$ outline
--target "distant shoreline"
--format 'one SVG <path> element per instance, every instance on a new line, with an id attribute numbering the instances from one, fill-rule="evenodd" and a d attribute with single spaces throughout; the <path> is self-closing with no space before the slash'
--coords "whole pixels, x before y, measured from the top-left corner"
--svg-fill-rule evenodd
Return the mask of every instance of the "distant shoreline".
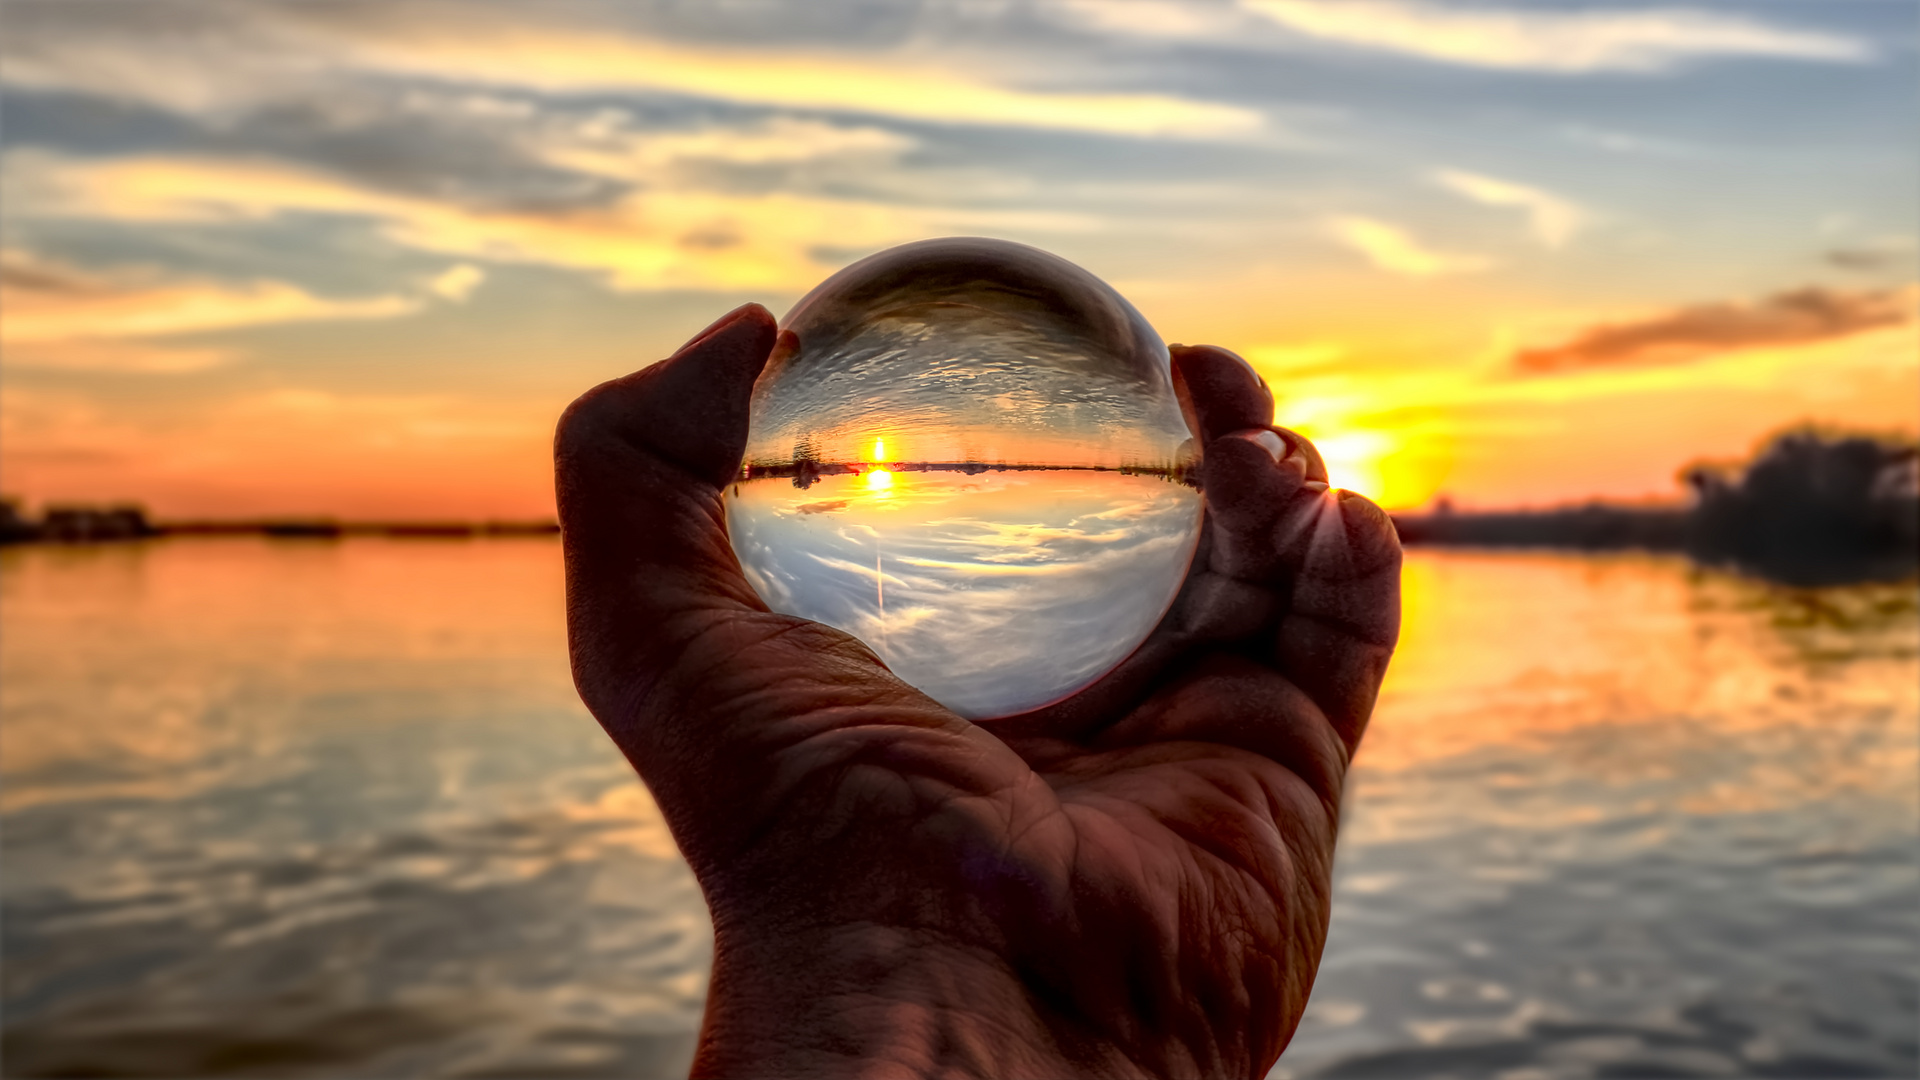
<path id="1" fill-rule="evenodd" d="M 1598 502 L 1540 510 L 1459 512 L 1444 499 L 1430 512 L 1392 516 L 1403 544 L 1487 548 L 1541 548 L 1590 552 L 1628 550 L 1683 553 L 1702 564 L 1727 566 L 1773 580 L 1805 585 L 1910 578 L 1920 567 L 1920 449 L 1908 443 L 1797 428 L 1780 434 L 1743 466 L 1695 466 L 1681 474 L 1692 494 L 1685 504 L 1631 506 Z M 337 539 L 352 536 L 435 539 L 558 535 L 554 519 L 477 521 L 435 520 L 345 521 L 324 516 L 151 522 L 140 505 L 50 505 L 38 521 L 26 518 L 12 500 L 0 500 L 0 543 L 95 543 L 172 536 L 259 536 L 271 538 Z M 740 480 L 784 478 L 805 489 L 823 477 L 879 469 L 906 471 L 1026 471 L 1045 467 L 978 463 L 904 462 L 857 465 L 803 460 L 743 467 Z M 1186 469 L 1127 466 L 1112 471 L 1191 484 L 1198 478 Z"/>
<path id="2" fill-rule="evenodd" d="M 1910 500 L 1897 501 L 1891 530 L 1852 543 L 1802 542 L 1758 553 L 1716 544 L 1698 508 L 1621 506 L 1598 504 L 1543 510 L 1492 512 L 1445 511 L 1390 516 L 1405 547 L 1600 554 L 1633 551 L 1684 556 L 1701 565 L 1717 566 L 1792 585 L 1813 586 L 1853 582 L 1906 580 L 1920 573 L 1920 547 L 1913 540 L 1920 509 Z M 137 513 L 126 510 L 55 514 L 29 532 L 16 527 L 0 535 L 0 546 L 98 547 L 172 538 L 258 538 L 270 540 L 336 542 L 347 539 L 458 540 L 559 537 L 560 525 L 551 519 L 508 521 L 361 521 L 328 519 L 188 520 L 150 523 Z"/>
<path id="3" fill-rule="evenodd" d="M 70 508 L 51 512 L 40 523 L 15 521 L 0 536 L 0 544 L 81 544 L 114 543 L 171 537 L 224 537 L 253 536 L 282 539 L 339 539 L 351 537 L 376 537 L 429 539 L 558 536 L 559 524 L 552 519 L 468 521 L 443 520 L 361 521 L 325 518 L 197 519 L 153 522 L 133 508 L 86 509 Z"/>
<path id="4" fill-rule="evenodd" d="M 1633 551 L 1684 555 L 1700 565 L 1723 567 L 1786 584 L 1803 586 L 1910 579 L 1920 572 L 1920 499 L 1894 494 L 1853 507 L 1801 503 L 1763 504 L 1759 513 L 1729 514 L 1719 500 L 1707 499 L 1691 507 L 1636 507 L 1599 503 L 1543 510 L 1471 512 L 1450 511 L 1391 515 L 1403 546 L 1508 550 L 1528 549 L 1586 553 Z"/>

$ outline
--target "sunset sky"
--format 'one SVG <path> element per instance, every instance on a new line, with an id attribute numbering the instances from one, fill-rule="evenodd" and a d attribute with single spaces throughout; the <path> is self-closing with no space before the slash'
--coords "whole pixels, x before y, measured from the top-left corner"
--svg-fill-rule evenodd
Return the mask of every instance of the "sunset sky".
<path id="1" fill-rule="evenodd" d="M 1911 432 L 1920 427 L 1920 343 L 1916 343 L 1916 5 L 1910 0 L 1770 0 L 1764 3 L 1309 0 L 879 3 L 515 3 L 9 0 L 0 37 L 4 106 L 4 263 L 0 265 L 0 490 L 29 502 L 135 499 L 160 516 L 306 514 L 393 517 L 529 517 L 552 513 L 549 435 L 563 405 L 586 387 L 659 358 L 726 309 L 756 299 L 777 313 L 847 261 L 907 240 L 961 233 L 1006 237 L 1056 252 L 1112 282 L 1170 341 L 1224 345 L 1250 358 L 1277 391 L 1279 420 L 1319 440 L 1338 482 L 1405 509 L 1446 493 L 1468 507 L 1676 495 L 1675 470 L 1692 459 L 1743 457 L 1765 433 L 1802 420 Z"/>

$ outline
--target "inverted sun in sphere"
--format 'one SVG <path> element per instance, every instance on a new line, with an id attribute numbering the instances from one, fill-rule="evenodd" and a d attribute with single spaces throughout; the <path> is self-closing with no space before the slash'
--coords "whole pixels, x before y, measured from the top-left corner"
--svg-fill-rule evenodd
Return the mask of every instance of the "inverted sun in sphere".
<path id="1" fill-rule="evenodd" d="M 1057 256 L 1006 241 L 964 238 L 918 242 L 883 252 L 838 272 L 800 301 L 782 320 L 782 340 L 755 387 L 746 463 L 726 502 L 730 537 L 747 578 L 770 608 L 831 625 L 859 637 L 901 678 L 965 717 L 981 719 L 1024 713 L 1078 692 L 1111 670 L 1146 638 L 1179 591 L 1199 536 L 1201 498 L 1189 481 L 1192 443 L 1171 387 L 1167 348 L 1138 312 L 1105 283 Z"/>

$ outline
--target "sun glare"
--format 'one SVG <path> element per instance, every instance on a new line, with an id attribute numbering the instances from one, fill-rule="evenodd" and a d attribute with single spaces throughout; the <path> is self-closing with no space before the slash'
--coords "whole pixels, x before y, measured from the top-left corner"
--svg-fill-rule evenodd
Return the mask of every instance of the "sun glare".
<path id="1" fill-rule="evenodd" d="M 879 492 L 888 490 L 892 487 L 894 480 L 892 473 L 884 469 L 875 469 L 865 473 L 865 481 L 867 489 L 871 492 Z"/>
<path id="2" fill-rule="evenodd" d="M 884 439 L 877 437 L 874 441 L 871 453 L 871 460 L 877 463 L 885 461 L 885 444 Z"/>
<path id="3" fill-rule="evenodd" d="M 1357 492 L 1379 502 L 1385 497 L 1386 478 L 1382 460 L 1394 449 L 1390 439 L 1380 433 L 1355 431 L 1343 434 L 1313 439 L 1327 466 L 1331 486 Z"/>

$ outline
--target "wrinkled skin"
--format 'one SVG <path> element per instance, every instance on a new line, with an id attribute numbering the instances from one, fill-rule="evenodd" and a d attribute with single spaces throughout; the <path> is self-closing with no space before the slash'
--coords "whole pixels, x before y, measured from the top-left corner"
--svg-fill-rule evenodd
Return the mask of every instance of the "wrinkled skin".
<path id="1" fill-rule="evenodd" d="M 1291 1037 L 1307 1000 L 1328 926 L 1331 865 L 1343 777 L 1371 710 L 1398 631 L 1399 547 L 1389 520 L 1364 498 L 1327 488 L 1317 453 L 1301 438 L 1271 427 L 1272 399 L 1249 367 L 1224 349 L 1174 347 L 1175 386 L 1202 445 L 1207 524 L 1186 587 L 1157 631 L 1120 670 L 1062 704 L 1009 720 L 969 723 L 899 680 L 857 639 L 817 623 L 768 611 L 743 577 L 727 540 L 721 494 L 742 461 L 751 388 L 777 337 L 771 315 L 751 304 L 719 321 L 668 360 L 589 391 L 561 419 L 556 448 L 573 669 L 581 696 L 649 786 L 709 900 L 715 927 L 715 962 L 695 1076 L 1256 1077 L 1267 1072 Z"/>

